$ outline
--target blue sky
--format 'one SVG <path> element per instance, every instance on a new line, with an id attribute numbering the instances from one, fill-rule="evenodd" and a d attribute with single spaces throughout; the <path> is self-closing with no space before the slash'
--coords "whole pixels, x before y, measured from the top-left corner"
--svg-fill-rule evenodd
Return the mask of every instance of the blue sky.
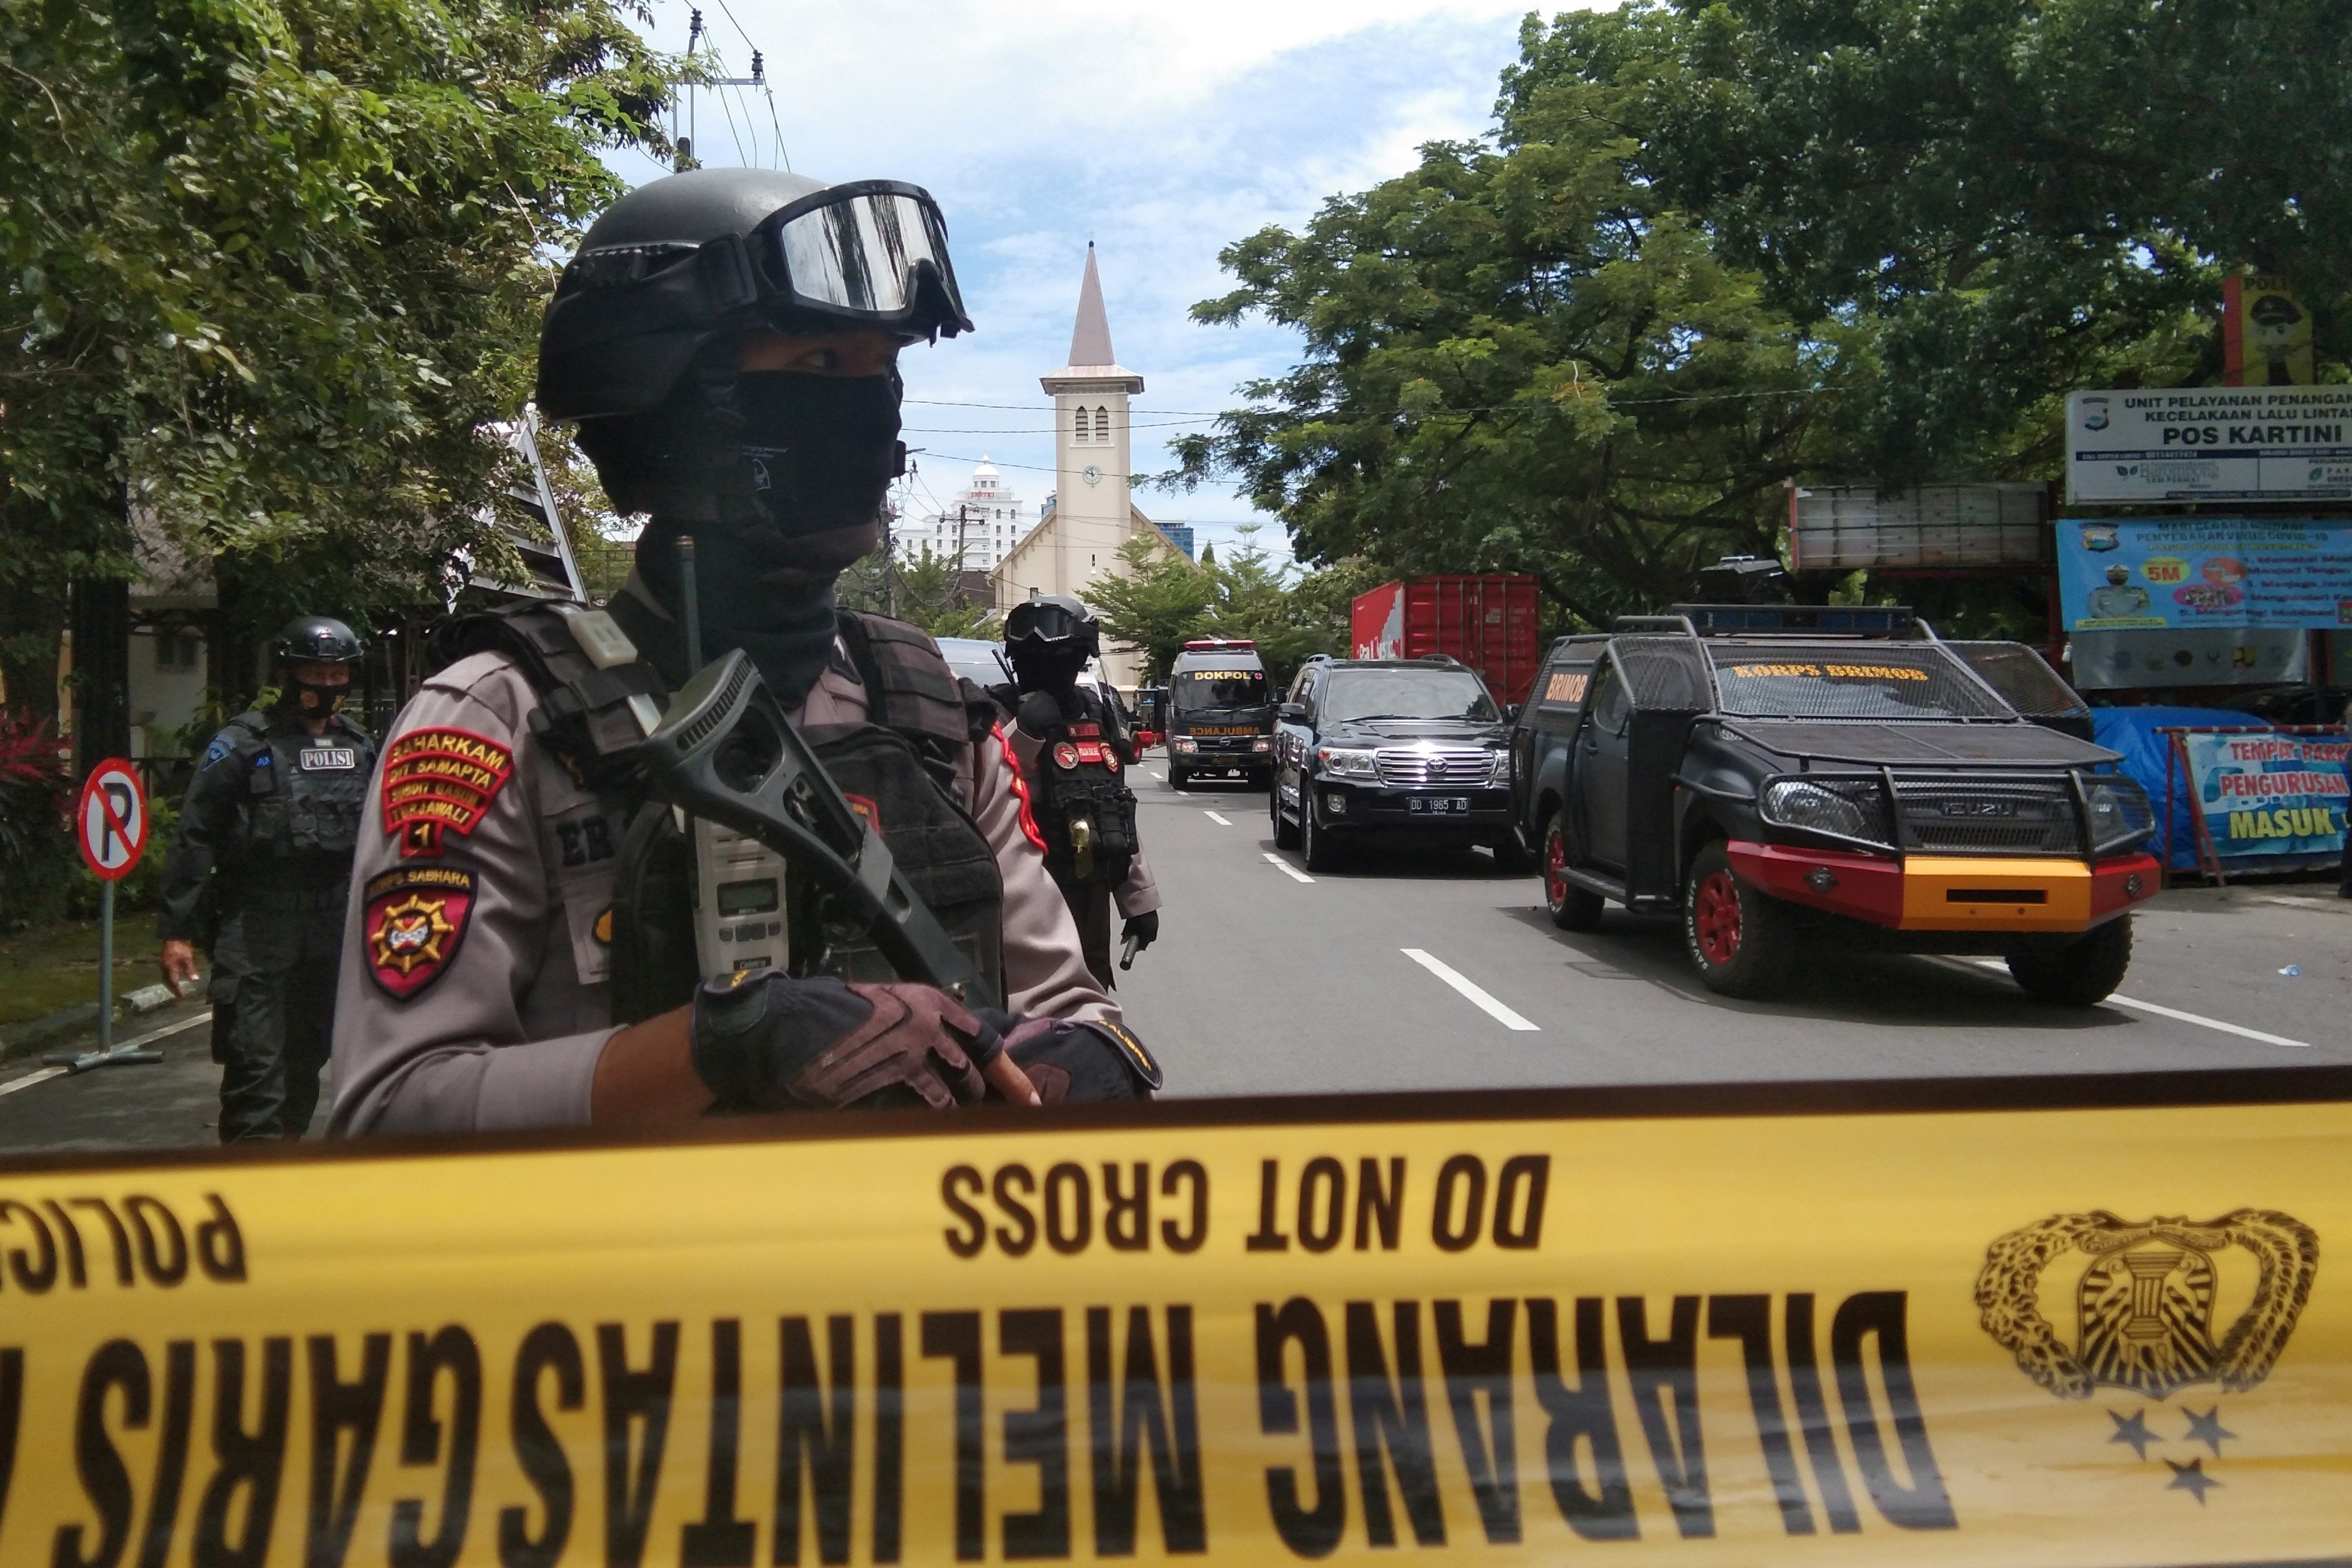
<path id="1" fill-rule="evenodd" d="M 975 334 L 907 354 L 908 444 L 920 448 L 915 504 L 961 489 L 976 457 L 991 455 L 1033 510 L 1052 483 L 1049 403 L 1036 378 L 1064 363 L 1087 240 L 1096 241 L 1118 359 L 1148 380 L 1136 409 L 1138 472 L 1172 466 L 1161 441 L 1207 423 L 1200 415 L 1232 405 L 1235 385 L 1293 362 L 1296 339 L 1264 325 L 1213 329 L 1190 321 L 1189 306 L 1231 287 L 1214 259 L 1220 247 L 1269 223 L 1297 225 L 1333 193 L 1359 190 L 1411 166 L 1422 141 L 1475 135 L 1487 125 L 1499 72 L 1513 57 L 1525 0 L 1199 0 L 1184 5 L 1121 5 L 1117 0 L 869 0 L 822 7 L 763 0 L 703 0 L 705 19 L 730 74 L 747 74 L 751 44 L 761 48 L 790 167 L 827 181 L 890 176 L 923 183 L 942 202 Z M 697 149 L 706 162 L 774 162 L 770 101 L 747 91 L 698 94 Z M 1138 492 L 1138 503 L 1155 518 L 1189 520 L 1222 546 L 1254 511 L 1227 491 Z M 659 0 L 654 41 L 674 50 L 685 45 L 689 5 Z M 622 166 L 632 180 L 660 172 L 638 158 Z M 1272 518 L 1262 541 L 1280 545 Z"/>

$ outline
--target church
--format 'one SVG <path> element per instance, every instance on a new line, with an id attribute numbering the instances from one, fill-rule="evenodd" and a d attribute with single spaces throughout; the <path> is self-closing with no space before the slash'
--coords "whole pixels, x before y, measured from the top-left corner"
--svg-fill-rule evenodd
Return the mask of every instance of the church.
<path id="1" fill-rule="evenodd" d="M 1042 387 L 1055 397 L 1056 485 L 1039 521 L 989 572 L 998 611 L 1004 613 L 1026 598 L 1060 593 L 1087 601 L 1090 584 L 1119 568 L 1118 552 L 1130 539 L 1146 536 L 1171 552 L 1179 548 L 1131 499 L 1130 398 L 1145 390 L 1143 377 L 1119 365 L 1113 350 L 1094 247 L 1089 243 L 1067 364 L 1041 378 Z M 1140 657 L 1106 648 L 1101 662 L 1104 675 L 1116 686 L 1131 690 L 1139 682 Z"/>

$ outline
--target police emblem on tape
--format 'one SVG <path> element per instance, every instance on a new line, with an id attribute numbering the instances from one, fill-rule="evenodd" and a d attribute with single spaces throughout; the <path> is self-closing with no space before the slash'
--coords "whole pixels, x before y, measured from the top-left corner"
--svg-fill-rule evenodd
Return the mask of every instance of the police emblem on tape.
<path id="1" fill-rule="evenodd" d="M 472 873 L 446 866 L 399 867 L 371 879 L 364 890 L 363 936 L 369 969 L 376 984 L 394 999 L 404 1001 L 421 992 L 450 967 L 461 946 L 475 900 L 476 878 Z"/>
<path id="2" fill-rule="evenodd" d="M 2162 1404 L 2176 1390 L 2204 1383 L 2232 1395 L 2252 1389 L 2267 1377 L 2283 1354 L 2310 1293 L 2317 1264 L 2318 1240 L 2311 1228 L 2284 1213 L 2243 1207 L 2202 1223 L 2165 1216 L 2133 1224 L 2105 1211 L 2054 1216 L 2000 1237 L 1990 1246 L 1974 1291 L 1982 1327 L 2033 1381 L 2062 1399 L 2087 1399 L 2105 1387 Z M 2204 1414 L 2184 1406 L 2187 1450 L 2204 1443 L 2211 1451 L 2179 1461 L 2158 1451 L 2172 1477 L 2165 1490 L 2189 1491 L 2202 1505 L 2206 1492 L 2222 1485 L 2203 1468 L 2229 1437 L 2217 1400 Z M 2127 1445 L 2139 1461 L 2173 1440 L 2162 1410 L 2108 1411 L 2113 1428 L 2103 1440 Z M 2063 1298 L 2071 1301 L 2074 1323 L 2071 1343 L 2042 1312 L 2043 1275 L 2061 1266 L 2075 1271 Z M 2231 1294 L 2244 1301 L 2217 1339 L 2214 1331 L 2216 1301 Z M 2222 1289 L 2234 1273 L 2238 1290 Z"/>
<path id="3" fill-rule="evenodd" d="M 499 743 L 464 730 L 437 727 L 414 731 L 397 737 L 386 749 L 381 786 L 383 830 L 399 840 L 404 858 L 433 858 L 442 853 L 446 833 L 469 835 L 513 773 L 512 753 Z"/>

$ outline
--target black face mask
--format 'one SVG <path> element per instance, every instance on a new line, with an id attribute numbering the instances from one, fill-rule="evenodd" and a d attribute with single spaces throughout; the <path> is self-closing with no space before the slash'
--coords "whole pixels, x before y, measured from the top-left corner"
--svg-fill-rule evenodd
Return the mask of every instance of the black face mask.
<path id="1" fill-rule="evenodd" d="M 350 691 L 349 685 L 330 685 L 304 682 L 289 670 L 286 674 L 280 695 L 280 704 L 300 718 L 311 718 L 331 716 L 338 712 Z"/>
<path id="2" fill-rule="evenodd" d="M 688 533 L 696 540 L 698 606 L 706 658 L 733 646 L 747 650 L 786 707 L 798 706 L 825 665 L 835 632 L 832 578 L 873 547 L 889 482 L 902 469 L 897 377 L 836 377 L 763 371 L 736 376 L 730 411 L 676 409 L 610 457 L 657 483 L 661 498 L 694 520 L 667 516 L 660 504 L 638 545 L 638 572 L 677 617 L 681 602 L 674 539 Z M 661 662 L 683 669 L 683 647 Z M 603 473 L 609 453 L 591 450 Z M 674 636 L 654 640 L 658 657 Z"/>
<path id="3" fill-rule="evenodd" d="M 735 379 L 733 404 L 740 422 L 741 478 L 745 491 L 780 532 L 791 538 L 870 525 L 881 516 L 889 483 L 905 470 L 900 444 L 899 384 L 895 376 L 840 377 L 775 371 L 743 372 Z"/>
<path id="4" fill-rule="evenodd" d="M 1013 646 L 1007 652 L 1014 671 L 1016 690 L 1021 693 L 1042 692 L 1063 697 L 1072 692 L 1085 663 L 1085 655 L 1076 651 L 1025 651 Z"/>

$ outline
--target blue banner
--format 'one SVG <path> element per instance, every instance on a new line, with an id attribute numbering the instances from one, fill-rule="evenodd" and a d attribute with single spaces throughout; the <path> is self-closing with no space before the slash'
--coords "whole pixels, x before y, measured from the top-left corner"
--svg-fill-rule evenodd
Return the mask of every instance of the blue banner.
<path id="1" fill-rule="evenodd" d="M 2352 626 L 2352 519 L 2290 519 L 2210 517 L 2107 520 L 2064 518 L 2055 524 L 2064 623 L 2072 631 L 2229 628 L 2334 628 Z"/>
<path id="2" fill-rule="evenodd" d="M 2352 743 L 2341 738 L 2254 733 L 2251 734 L 2189 734 L 2182 737 L 2206 831 L 2215 852 L 2221 856 L 2332 856 L 2342 852 L 2352 783 L 2347 781 L 2347 760 Z"/>

